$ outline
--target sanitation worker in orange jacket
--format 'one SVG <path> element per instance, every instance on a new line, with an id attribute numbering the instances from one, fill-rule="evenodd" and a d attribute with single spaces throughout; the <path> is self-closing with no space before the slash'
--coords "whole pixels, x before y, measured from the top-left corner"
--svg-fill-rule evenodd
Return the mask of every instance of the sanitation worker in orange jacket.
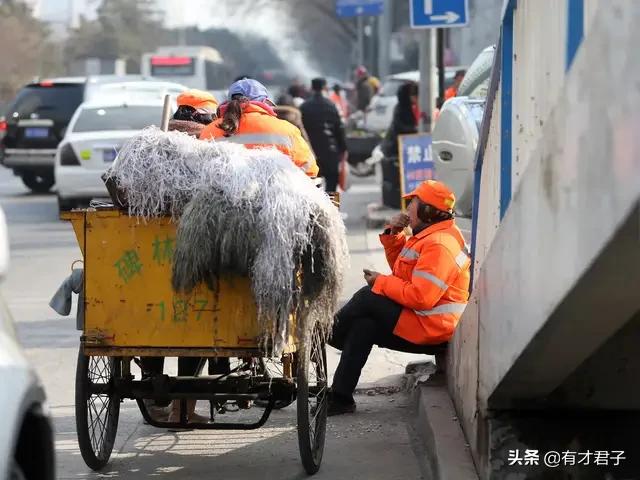
<path id="1" fill-rule="evenodd" d="M 329 404 L 329 415 L 355 412 L 353 395 L 362 369 L 374 344 L 395 350 L 426 353 L 438 350 L 450 339 L 468 301 L 470 259 L 467 254 L 464 239 L 453 218 L 455 195 L 442 183 L 428 179 L 404 198 L 410 199 L 407 215 L 401 214 L 393 218 L 380 237 L 392 274 L 385 275 L 365 269 L 364 276 L 368 285 L 359 290 L 345 306 L 337 313 L 330 344 L 343 351 L 334 377 Z M 414 234 L 407 239 L 403 231 L 408 225 Z"/>
<path id="2" fill-rule="evenodd" d="M 268 90 L 260 83 L 252 79 L 241 79 L 232 84 L 228 93 L 230 100 L 219 107 L 219 119 L 206 127 L 200 135 L 200 139 L 209 139 L 213 138 L 219 141 L 226 141 L 242 144 L 249 148 L 274 147 L 290 157 L 296 165 L 302 169 L 309 177 L 317 177 L 318 169 L 315 157 L 310 147 L 304 139 L 299 129 L 287 121 L 279 119 L 273 109 L 274 105 L 269 98 Z"/>

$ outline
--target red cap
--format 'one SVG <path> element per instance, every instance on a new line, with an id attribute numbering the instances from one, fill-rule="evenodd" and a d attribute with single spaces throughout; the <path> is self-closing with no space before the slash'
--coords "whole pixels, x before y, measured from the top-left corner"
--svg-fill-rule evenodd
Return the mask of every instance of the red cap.
<path id="1" fill-rule="evenodd" d="M 355 73 L 357 77 L 361 77 L 367 74 L 368 72 L 366 67 L 362 65 L 360 65 L 355 69 Z"/>
<path id="2" fill-rule="evenodd" d="M 403 196 L 404 199 L 410 199 L 417 196 L 421 201 L 434 207 L 441 211 L 452 212 L 455 205 L 455 195 L 444 183 L 433 180 L 427 180 L 422 183 L 413 191 L 408 194 Z"/>

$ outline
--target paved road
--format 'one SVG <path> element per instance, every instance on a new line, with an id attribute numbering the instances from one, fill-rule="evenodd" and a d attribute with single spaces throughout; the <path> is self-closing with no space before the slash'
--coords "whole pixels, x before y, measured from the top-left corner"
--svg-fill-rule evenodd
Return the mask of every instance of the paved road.
<path id="1" fill-rule="evenodd" d="M 136 479 L 149 477 L 190 479 L 207 478 L 243 479 L 252 478 L 275 479 L 305 479 L 298 457 L 294 406 L 275 413 L 265 427 L 254 432 L 192 432 L 170 433 L 143 425 L 133 402 L 123 403 L 112 462 L 101 475 L 91 472 L 82 461 L 76 443 L 73 391 L 78 340 L 74 317 L 59 317 L 46 304 L 61 281 L 70 271 L 71 263 L 81 257 L 70 226 L 58 220 L 55 195 L 32 195 L 6 170 L 0 168 L 0 202 L 8 218 L 11 240 L 12 262 L 9 277 L 2 287 L 2 294 L 7 299 L 17 324 L 19 337 L 45 386 L 55 424 L 58 471 L 59 479 L 98 478 Z M 371 386 L 395 386 L 406 362 L 419 357 L 376 349 L 363 374 L 358 414 L 330 419 L 324 463 L 317 479 L 423 479 L 406 426 L 410 414 L 405 396 L 400 393 L 369 396 Z M 347 222 L 353 265 L 347 275 L 343 301 L 362 285 L 362 267 L 386 270 L 382 248 L 378 246 L 375 232 L 366 232 L 362 218 L 367 203 L 377 200 L 377 190 L 371 179 L 357 181 L 351 192 L 343 197 L 343 206 L 348 215 Z M 329 351 L 330 366 L 335 366 L 339 352 Z M 175 361 L 168 367 L 175 368 Z"/>

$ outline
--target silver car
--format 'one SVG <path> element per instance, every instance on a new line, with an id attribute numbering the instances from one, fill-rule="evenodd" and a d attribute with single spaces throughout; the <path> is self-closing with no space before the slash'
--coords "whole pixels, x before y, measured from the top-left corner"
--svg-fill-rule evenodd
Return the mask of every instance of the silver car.
<path id="1" fill-rule="evenodd" d="M 17 341 L 16 334 L 12 319 L 4 299 L 0 296 L 0 409 L 3 418 L 0 430 L 0 480 L 53 480 L 55 476 L 53 431 L 46 407 L 44 391 L 35 372 L 28 362 Z M 9 242 L 4 214 L 0 208 L 0 281 L 7 274 L 9 254 L 8 247 Z"/>

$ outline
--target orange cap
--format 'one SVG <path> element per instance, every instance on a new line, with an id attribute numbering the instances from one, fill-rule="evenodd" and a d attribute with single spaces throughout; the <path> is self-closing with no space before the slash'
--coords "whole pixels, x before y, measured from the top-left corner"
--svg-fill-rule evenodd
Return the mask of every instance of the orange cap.
<path id="1" fill-rule="evenodd" d="M 455 195 L 444 183 L 433 180 L 426 180 L 419 185 L 415 190 L 408 194 L 403 196 L 404 199 L 410 199 L 414 197 L 418 197 L 422 201 L 427 204 L 431 205 L 441 211 L 452 211 L 455 204 Z"/>
<path id="2" fill-rule="evenodd" d="M 190 106 L 199 111 L 209 112 L 213 113 L 217 110 L 218 102 L 214 96 L 210 93 L 205 91 L 194 89 L 183 91 L 177 98 L 177 102 L 178 106 Z"/>

